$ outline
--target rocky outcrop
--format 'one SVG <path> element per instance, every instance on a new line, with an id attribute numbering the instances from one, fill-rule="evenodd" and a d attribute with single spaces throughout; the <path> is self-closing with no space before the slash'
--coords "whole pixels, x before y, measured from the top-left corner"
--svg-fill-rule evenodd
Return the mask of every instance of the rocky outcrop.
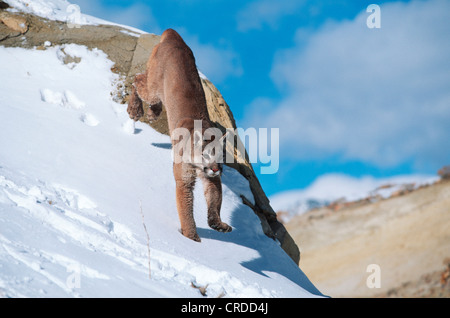
<path id="1" fill-rule="evenodd" d="M 0 23 L 0 45 L 9 47 L 38 48 L 44 48 L 46 41 L 56 45 L 70 43 L 85 45 L 90 48 L 98 48 L 105 52 L 111 60 L 115 62 L 115 72 L 123 74 L 127 74 L 130 67 L 137 41 L 138 35 L 134 36 L 130 35 L 128 30 L 114 25 L 103 25 L 99 26 L 89 25 L 84 25 L 79 28 L 74 27 L 70 28 L 65 22 L 49 20 L 31 14 L 10 12 L 0 9 L 0 15 L 2 23 Z M 15 24 L 23 25 L 23 29 L 19 30 L 14 27 Z"/>
<path id="2" fill-rule="evenodd" d="M 84 45 L 90 48 L 97 48 L 105 52 L 116 65 L 111 70 L 123 76 L 125 82 L 119 86 L 115 98 L 118 102 L 126 103 L 134 75 L 144 71 L 146 62 L 153 48 L 159 41 L 159 36 L 152 34 L 138 34 L 119 26 L 111 25 L 83 25 L 79 27 L 71 27 L 65 22 L 49 20 L 30 14 L 6 11 L 6 6 L 0 5 L 0 45 L 4 46 L 45 49 L 48 42 L 54 45 L 69 43 Z M 299 249 L 285 228 L 278 220 L 257 178 L 249 161 L 241 163 L 229 164 L 241 173 L 248 180 L 255 199 L 254 204 L 246 198 L 242 198 L 244 203 L 250 206 L 260 219 L 264 233 L 270 237 L 279 240 L 281 246 L 292 259 L 298 264 L 300 256 Z M 228 128 L 235 129 L 236 125 L 231 110 L 218 90 L 207 78 L 201 78 L 207 101 L 209 114 L 213 122 L 222 130 Z M 168 134 L 167 120 L 164 109 L 159 119 L 149 124 L 158 131 L 164 134 Z M 226 147 L 236 158 L 240 155 L 247 159 L 246 154 L 239 154 L 237 148 Z M 145 115 L 142 120 L 147 120 Z M 1 0 L 0 4 L 5 4 Z"/>
<path id="3" fill-rule="evenodd" d="M 23 34 L 28 30 L 28 26 L 27 22 L 25 18 L 19 15 L 13 14 L 11 14 L 7 12 L 0 12 L 0 22 L 2 23 L 12 31 L 17 33 L 17 35 Z"/>
<path id="4" fill-rule="evenodd" d="M 443 167 L 438 171 L 438 175 L 443 179 L 450 180 L 450 165 L 448 165 Z"/>

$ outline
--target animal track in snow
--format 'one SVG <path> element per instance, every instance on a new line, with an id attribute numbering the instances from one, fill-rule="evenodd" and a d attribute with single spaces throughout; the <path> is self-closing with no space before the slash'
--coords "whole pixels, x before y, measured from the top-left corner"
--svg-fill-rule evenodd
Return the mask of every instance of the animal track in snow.
<path id="1" fill-rule="evenodd" d="M 87 105 L 77 97 L 72 91 L 68 90 L 64 90 L 62 93 L 53 91 L 47 88 L 40 90 L 41 100 L 45 102 L 58 105 L 66 108 L 78 110 L 83 108 Z"/>
<path id="2" fill-rule="evenodd" d="M 37 285 L 44 286 L 41 293 L 56 289 L 67 295 L 77 296 L 84 291 L 69 287 L 66 280 L 73 272 L 80 275 L 83 287 L 108 281 L 113 283 L 122 280 L 119 268 L 126 268 L 144 277 L 151 270 L 151 283 L 163 284 L 176 282 L 182 286 L 200 285 L 207 286 L 205 290 L 208 297 L 216 297 L 223 295 L 236 298 L 242 294 L 269 297 L 271 293 L 260 286 L 243 281 L 228 272 L 214 269 L 199 263 L 151 246 L 150 267 L 149 270 L 147 247 L 143 241 L 139 241 L 131 229 L 125 225 L 112 219 L 105 213 L 100 210 L 96 203 L 78 191 L 59 184 L 49 183 L 13 173 L 0 167 L 0 224 L 9 224 L 0 235 L 0 259 L 8 259 L 33 280 L 8 283 L 18 287 L 14 290 L 8 291 L 8 295 L 17 296 L 37 280 L 41 282 Z M 28 234 L 40 240 L 39 244 L 29 244 Z M 111 267 L 107 268 L 100 266 L 105 261 L 110 262 Z M 0 291 L 3 277 L 0 270 Z M 57 249 L 60 244 L 64 249 Z"/>
<path id="3" fill-rule="evenodd" d="M 6 203 L 11 202 L 31 218 L 39 220 L 40 224 L 59 233 L 66 240 L 70 239 L 87 248 L 103 252 L 110 255 L 116 253 L 129 257 L 131 253 L 129 246 L 136 244 L 129 229 L 125 226 L 113 221 L 106 215 L 98 210 L 96 204 L 87 197 L 69 188 L 55 184 L 51 185 L 34 181 L 34 185 L 30 186 L 30 180 L 22 180 L 18 183 L 0 174 L 0 203 Z"/>
<path id="4" fill-rule="evenodd" d="M 53 104 L 69 109 L 78 110 L 85 108 L 86 104 L 77 97 L 73 92 L 69 90 L 64 90 L 62 93 L 54 91 L 50 89 L 46 88 L 40 90 L 41 98 L 42 101 Z M 89 126 L 93 127 L 97 126 L 100 122 L 95 116 L 89 113 L 83 113 L 79 116 L 79 120 Z"/>
<path id="5" fill-rule="evenodd" d="M 79 119 L 84 123 L 89 126 L 93 127 L 97 126 L 100 122 L 95 116 L 89 113 L 84 113 L 80 115 Z"/>

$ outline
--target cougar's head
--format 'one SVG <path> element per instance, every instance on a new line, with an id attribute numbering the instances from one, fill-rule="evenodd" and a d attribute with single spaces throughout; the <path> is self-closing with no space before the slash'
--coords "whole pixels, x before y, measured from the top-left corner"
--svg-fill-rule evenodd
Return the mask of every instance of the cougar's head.
<path id="1" fill-rule="evenodd" d="M 207 130 L 203 131 L 203 135 L 200 131 L 194 131 L 193 136 L 194 149 L 201 150 L 201 158 L 197 157 L 193 164 L 202 171 L 206 177 L 212 178 L 221 175 L 223 170 L 223 163 L 225 144 L 225 140 L 226 134 L 222 136 L 222 133 L 218 130 L 212 133 Z"/>

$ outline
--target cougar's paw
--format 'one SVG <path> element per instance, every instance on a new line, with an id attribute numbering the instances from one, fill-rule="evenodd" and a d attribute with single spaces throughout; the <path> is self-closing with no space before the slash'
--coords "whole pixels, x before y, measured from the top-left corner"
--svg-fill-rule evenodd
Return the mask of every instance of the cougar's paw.
<path id="1" fill-rule="evenodd" d="M 192 233 L 183 232 L 183 230 L 180 230 L 181 234 L 190 239 L 197 242 L 201 242 L 201 240 L 197 233 L 196 232 Z"/>
<path id="2" fill-rule="evenodd" d="M 128 103 L 127 111 L 129 115 L 130 118 L 136 121 L 140 119 L 144 114 L 144 110 L 142 105 L 142 101 L 138 95 L 133 85 L 131 94 L 129 98 Z"/>
<path id="3" fill-rule="evenodd" d="M 213 229 L 217 231 L 227 233 L 225 232 L 230 232 L 232 231 L 232 227 L 227 224 L 223 222 L 219 222 L 221 223 L 211 224 L 210 223 L 210 227 Z"/>
<path id="4" fill-rule="evenodd" d="M 143 111 L 142 107 L 133 107 L 133 105 L 129 105 L 127 109 L 128 115 L 129 113 L 129 117 L 135 121 L 137 121 L 144 115 L 144 111 Z"/>
<path id="5" fill-rule="evenodd" d="M 155 114 L 150 110 L 147 113 L 147 119 L 150 123 L 158 119 L 158 116 Z"/>

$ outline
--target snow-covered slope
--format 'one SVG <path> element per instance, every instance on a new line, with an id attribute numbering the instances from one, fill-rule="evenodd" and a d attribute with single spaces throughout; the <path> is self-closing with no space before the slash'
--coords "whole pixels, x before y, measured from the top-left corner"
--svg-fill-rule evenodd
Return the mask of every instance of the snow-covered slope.
<path id="1" fill-rule="evenodd" d="M 210 297 L 310 297 L 320 294 L 298 267 L 273 240 L 264 235 L 258 217 L 239 199 L 241 194 L 253 201 L 246 179 L 232 169 L 224 167 L 222 218 L 234 228 L 231 233 L 220 233 L 208 228 L 206 220 L 206 207 L 200 182 L 195 191 L 195 216 L 202 243 L 193 242 L 180 234 L 177 214 L 169 137 L 159 134 L 146 124 L 129 121 L 125 106 L 113 101 L 110 94 L 119 78 L 110 71 L 112 63 L 103 52 L 72 44 L 57 46 L 48 43 L 45 50 L 0 47 L 1 72 L 0 77 L 0 297 L 204 297 L 194 286 L 206 286 L 206 295 Z M 79 62 L 64 64 L 65 55 L 79 57 Z"/>

